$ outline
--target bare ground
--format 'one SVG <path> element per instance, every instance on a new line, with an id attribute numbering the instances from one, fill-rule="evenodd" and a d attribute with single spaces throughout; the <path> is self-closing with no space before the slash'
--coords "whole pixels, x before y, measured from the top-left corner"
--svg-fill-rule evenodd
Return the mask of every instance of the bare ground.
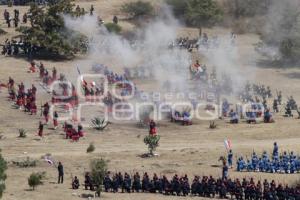
<path id="1" fill-rule="evenodd" d="M 245 124 L 232 125 L 217 120 L 218 128 L 214 130 L 208 128 L 209 122 L 201 121 L 196 121 L 194 125 L 188 127 L 184 127 L 166 122 L 162 122 L 158 130 L 161 137 L 160 147 L 158 149 L 159 157 L 145 159 L 138 156 L 148 151 L 142 140 L 147 133 L 147 129 L 138 129 L 135 122 L 124 124 L 115 123 L 102 133 L 98 133 L 93 130 L 86 130 L 88 136 L 76 143 L 63 139 L 63 133 L 61 128 L 56 131 L 45 129 L 46 136 L 41 140 L 35 135 L 38 126 L 39 116 L 30 116 L 20 111 L 11 108 L 11 102 L 6 101 L 7 91 L 2 89 L 0 95 L 0 114 L 1 131 L 4 138 L 0 140 L 0 146 L 4 157 L 9 161 L 24 159 L 28 156 L 33 159 L 39 159 L 38 167 L 22 169 L 10 164 L 7 173 L 6 189 L 3 199 L 8 200 L 28 200 L 37 199 L 50 200 L 83 199 L 77 196 L 88 192 L 81 189 L 77 191 L 71 190 L 71 177 L 77 175 L 82 183 L 84 172 L 89 169 L 89 163 L 92 158 L 98 158 L 102 157 L 109 161 L 108 165 L 111 171 L 144 172 L 153 172 L 165 174 L 171 176 L 175 173 L 181 175 L 187 173 L 191 179 L 193 175 L 210 175 L 220 176 L 221 168 L 212 166 L 222 164 L 218 162 L 219 156 L 226 154 L 223 144 L 224 138 L 230 138 L 233 144 L 233 150 L 235 154 L 251 155 L 253 149 L 260 154 L 264 150 L 271 151 L 274 140 L 278 142 L 281 150 L 291 150 L 300 153 L 299 138 L 300 121 L 296 119 L 284 118 L 279 115 L 275 116 L 276 123 L 251 125 Z M 300 101 L 300 80 L 298 76 L 300 72 L 299 68 L 268 68 L 262 67 L 255 63 L 242 60 L 240 64 L 242 72 L 249 71 L 255 73 L 255 81 L 265 84 L 283 91 L 284 96 L 293 94 L 296 100 Z M 17 83 L 24 82 L 28 88 L 32 82 L 38 86 L 38 103 L 50 98 L 38 85 L 37 74 L 27 74 L 28 64 L 25 60 L 6 57 L 0 55 L 0 82 L 6 82 L 9 75 L 13 77 Z M 107 0 L 103 1 L 89 1 L 81 4 L 88 8 L 90 4 L 95 4 L 97 13 L 101 14 L 106 21 L 111 20 L 113 14 L 118 14 L 118 7 L 123 0 Z M 290 184 L 299 179 L 299 175 L 255 173 L 238 173 L 231 170 L 230 177 L 256 177 L 257 180 L 266 178 Z M 252 45 L 259 40 L 257 35 L 239 35 L 238 42 L 241 57 L 260 57 L 254 53 Z M 139 200 L 143 198 L 150 200 L 171 199 L 175 198 L 158 195 L 144 194 L 111 194 L 103 193 L 103 199 L 122 199 Z M 57 161 L 62 161 L 65 167 L 65 183 L 57 186 L 57 170 L 43 161 L 40 157 L 48 153 Z M 47 175 L 43 185 L 38 187 L 36 191 L 30 191 L 27 183 L 27 179 L 31 172 L 46 171 Z M 43 61 L 49 69 L 55 66 L 59 72 L 67 73 L 79 60 L 63 62 L 55 62 Z M 17 138 L 19 127 L 28 130 L 28 138 L 21 139 Z M 94 142 L 97 150 L 89 155 L 85 152 L 90 142 Z M 5 36 L 0 36 L 1 43 L 5 38 L 17 34 L 11 30 L 3 28 L 10 33 Z M 197 34 L 197 30 L 187 29 L 182 31 L 188 35 Z M 206 32 L 222 32 L 224 29 L 213 29 Z M 121 26 L 130 27 L 126 22 L 121 22 Z M 185 198 L 175 197 L 179 199 L 201 199 L 199 198 Z M 1 14 L 5 7 L 0 7 Z M 27 8 L 22 8 L 22 12 Z"/>

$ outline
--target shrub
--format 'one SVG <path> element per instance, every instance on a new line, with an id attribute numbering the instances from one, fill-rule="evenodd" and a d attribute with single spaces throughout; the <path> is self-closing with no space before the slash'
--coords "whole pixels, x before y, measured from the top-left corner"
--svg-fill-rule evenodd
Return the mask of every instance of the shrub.
<path id="1" fill-rule="evenodd" d="M 187 0 L 183 1 L 177 0 L 168 0 L 167 2 L 172 8 L 174 14 L 178 17 L 183 19 L 188 25 L 200 28 L 205 26 L 209 26 L 213 25 L 217 22 L 220 21 L 223 15 L 223 12 L 216 2 L 212 0 Z"/>
<path id="2" fill-rule="evenodd" d="M 35 190 L 35 188 L 39 185 L 43 184 L 42 179 L 43 179 L 45 174 L 43 173 L 33 173 L 29 176 L 28 180 L 28 184 L 31 188 L 32 187 L 33 190 Z"/>
<path id="3" fill-rule="evenodd" d="M 97 130 L 102 131 L 109 125 L 109 121 L 108 123 L 105 119 L 103 119 L 96 117 L 95 118 L 91 120 L 92 126 L 93 128 Z"/>
<path id="4" fill-rule="evenodd" d="M 12 163 L 17 166 L 23 168 L 36 167 L 37 163 L 37 160 L 30 160 L 30 159 L 28 156 L 27 159 L 24 161 L 13 161 Z"/>
<path id="5" fill-rule="evenodd" d="M 144 138 L 144 142 L 147 146 L 148 145 L 149 154 L 151 155 L 155 155 L 153 153 L 159 145 L 160 136 L 158 135 L 149 135 Z"/>
<path id="6" fill-rule="evenodd" d="M 209 127 L 211 129 L 216 129 L 217 127 L 217 123 L 216 125 L 215 121 L 211 121 Z"/>
<path id="7" fill-rule="evenodd" d="M 97 186 L 96 191 L 98 194 L 98 196 L 100 196 L 101 190 L 103 183 L 104 178 L 107 172 L 107 163 L 104 159 L 100 158 L 102 159 L 96 159 L 91 161 L 90 166 L 91 173 L 91 177 L 95 185 Z"/>
<path id="8" fill-rule="evenodd" d="M 19 129 L 19 137 L 22 138 L 26 138 L 27 137 L 26 132 L 27 134 L 27 131 L 23 129 Z"/>
<path id="9" fill-rule="evenodd" d="M 135 2 L 132 2 L 123 4 L 121 10 L 123 12 L 127 13 L 133 18 L 135 18 L 143 16 L 147 16 L 152 15 L 154 10 L 153 6 L 148 2 L 139 1 Z"/>
<path id="10" fill-rule="evenodd" d="M 122 27 L 117 24 L 113 23 L 106 23 L 105 26 L 106 28 L 109 32 L 118 34 L 122 31 Z"/>
<path id="11" fill-rule="evenodd" d="M 90 153 L 94 151 L 95 149 L 95 147 L 93 143 L 90 143 L 89 147 L 87 149 L 87 153 Z"/>
<path id="12" fill-rule="evenodd" d="M 5 173 L 5 172 L 7 168 L 7 164 L 5 160 L 4 159 L 0 153 L 0 198 L 1 198 L 5 189 L 5 181 L 7 177 Z"/>

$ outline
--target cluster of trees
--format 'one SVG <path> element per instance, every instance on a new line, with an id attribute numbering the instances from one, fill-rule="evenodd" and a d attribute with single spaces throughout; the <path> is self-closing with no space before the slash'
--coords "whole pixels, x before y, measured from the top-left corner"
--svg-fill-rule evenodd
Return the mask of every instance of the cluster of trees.
<path id="1" fill-rule="evenodd" d="M 229 13 L 232 14 L 235 20 L 240 18 L 251 17 L 260 17 L 257 23 L 263 25 L 257 31 L 261 36 L 262 42 L 268 46 L 277 47 L 279 51 L 280 55 L 282 61 L 297 61 L 297 59 L 300 55 L 300 5 L 298 0 L 288 0 L 284 1 L 280 0 L 228 0 L 227 3 L 229 9 Z"/>
<path id="2" fill-rule="evenodd" d="M 272 2 L 272 0 L 229 0 L 226 2 L 226 6 L 228 10 L 228 13 L 232 15 L 237 19 L 241 17 L 253 17 L 259 15 L 265 15 L 270 6 Z"/>
<path id="3" fill-rule="evenodd" d="M 27 28 L 25 27 L 21 28 L 22 37 L 25 41 L 29 43 L 38 49 L 37 54 L 54 55 L 67 56 L 65 57 L 71 56 L 83 49 L 86 38 L 82 35 L 66 28 L 63 16 L 63 14 L 74 16 L 74 17 L 79 15 L 74 9 L 75 4 L 72 3 L 73 0 L 57 0 L 55 1 L 50 1 L 47 7 L 42 7 L 36 4 L 31 4 L 29 12 L 31 26 Z"/>
<path id="4" fill-rule="evenodd" d="M 200 28 L 212 26 L 223 20 L 224 12 L 230 15 L 235 19 L 251 18 L 259 16 L 265 19 L 265 27 L 260 27 L 259 33 L 261 34 L 263 42 L 269 45 L 278 46 L 282 55 L 282 58 L 292 60 L 296 59 L 300 54 L 300 21 L 299 17 L 300 9 L 297 0 L 289 0 L 285 1 L 277 0 L 230 0 L 224 1 L 222 6 L 215 0 L 165 0 L 170 7 L 177 18 L 183 21 L 189 26 Z M 37 53 L 48 55 L 58 55 L 68 57 L 80 52 L 85 52 L 87 47 L 87 38 L 79 33 L 67 29 L 64 22 L 63 13 L 75 17 L 79 17 L 72 0 L 49 0 L 47 6 L 40 6 L 37 4 L 31 4 L 29 14 L 31 25 L 30 27 L 22 27 L 18 29 L 22 33 L 21 37 L 35 47 L 38 51 Z M 136 19 L 147 16 L 153 16 L 155 10 L 150 1 L 138 1 L 122 4 L 121 11 L 128 14 L 132 19 Z M 122 29 L 117 23 L 107 23 L 105 25 L 109 32 L 120 33 Z"/>
<path id="5" fill-rule="evenodd" d="M 127 3 L 123 4 L 121 8 L 121 11 L 128 14 L 131 18 L 136 18 L 140 17 L 153 15 L 154 11 L 154 8 L 150 2 L 141 1 L 139 0 L 139 1 Z"/>
<path id="6" fill-rule="evenodd" d="M 262 39 L 266 44 L 279 46 L 279 51 L 280 49 L 281 56 L 284 60 L 293 61 L 297 61 L 300 55 L 300 11 L 299 2 L 296 0 L 288 0 L 283 2 L 279 0 L 273 0 L 273 4 L 271 6 L 268 14 L 266 17 L 267 27 L 266 25 L 266 30 L 262 32 Z"/>
<path id="7" fill-rule="evenodd" d="M 218 5 L 216 1 L 212 0 L 184 0 L 186 1 L 178 0 L 167 0 L 167 2 L 171 7 L 175 16 L 185 21 L 187 25 L 201 28 L 202 27 L 215 25 L 218 22 L 222 20 L 223 12 L 219 5 Z"/>
<path id="8" fill-rule="evenodd" d="M 171 8 L 175 16 L 180 19 L 184 21 L 187 25 L 195 27 L 200 27 L 209 26 L 213 25 L 218 22 L 222 19 L 222 14 L 223 14 L 222 10 L 216 2 L 217 1 L 211 0 L 166 0 L 166 2 Z M 150 2 L 140 1 L 126 3 L 122 6 L 121 11 L 128 14 L 132 18 L 136 18 L 146 16 L 152 16 L 155 10 L 153 6 Z"/>

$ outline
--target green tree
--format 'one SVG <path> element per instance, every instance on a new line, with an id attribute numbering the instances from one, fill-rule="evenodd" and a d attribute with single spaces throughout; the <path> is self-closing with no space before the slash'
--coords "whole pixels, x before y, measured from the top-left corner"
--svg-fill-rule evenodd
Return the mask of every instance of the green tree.
<path id="1" fill-rule="evenodd" d="M 65 26 L 63 15 L 64 14 L 75 16 L 74 5 L 72 2 L 74 0 L 58 0 L 54 1 L 51 1 L 47 7 L 41 7 L 34 3 L 31 4 L 29 12 L 30 18 L 31 27 L 26 29 L 21 29 L 21 31 L 25 40 L 39 49 L 37 53 L 44 52 L 47 54 L 51 54 L 65 56 L 72 56 L 81 48 L 80 41 L 85 40 L 83 36 L 68 29 Z"/>
<path id="2" fill-rule="evenodd" d="M 228 0 L 227 2 L 228 12 L 236 18 L 243 17 L 253 17 L 259 15 L 265 15 L 268 11 L 273 0 Z"/>
<path id="3" fill-rule="evenodd" d="M 7 164 L 5 160 L 4 159 L 0 153 L 0 198 L 2 198 L 4 190 L 5 190 L 5 181 L 7 177 L 5 172 L 7 168 Z M 1 153 L 1 149 L 0 151 Z"/>
<path id="4" fill-rule="evenodd" d="M 214 25 L 214 24 L 222 19 L 223 12 L 222 11 L 216 2 L 212 0 L 187 0 L 183 1 L 177 0 L 167 0 L 167 2 L 171 7 L 175 16 L 184 19 L 187 24 L 188 25 L 200 28 L 202 27 Z"/>
<path id="5" fill-rule="evenodd" d="M 123 4 L 121 8 L 121 11 L 127 13 L 133 18 L 135 18 L 143 16 L 148 16 L 153 14 L 154 10 L 154 9 L 150 2 L 138 1 L 134 2 L 132 2 Z"/>
<path id="6" fill-rule="evenodd" d="M 42 184 L 42 175 L 39 173 L 33 173 L 29 176 L 28 180 L 28 184 L 31 188 L 32 186 L 32 188 L 34 191 L 37 186 Z"/>
<path id="7" fill-rule="evenodd" d="M 94 184 L 97 186 L 97 190 L 98 196 L 100 196 L 101 190 L 103 183 L 104 178 L 107 172 L 107 163 L 104 159 L 100 158 L 102 159 L 96 159 L 92 160 L 90 164 L 91 176 L 92 179 Z"/>
<path id="8" fill-rule="evenodd" d="M 158 135 L 148 135 L 144 138 L 144 142 L 147 146 L 148 145 L 149 154 L 152 156 L 154 155 L 154 152 L 159 145 L 160 136 Z"/>

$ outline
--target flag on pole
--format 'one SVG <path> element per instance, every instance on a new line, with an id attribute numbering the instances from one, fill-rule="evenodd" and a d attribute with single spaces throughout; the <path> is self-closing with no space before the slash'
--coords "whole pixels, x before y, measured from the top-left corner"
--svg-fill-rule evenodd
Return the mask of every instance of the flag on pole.
<path id="1" fill-rule="evenodd" d="M 229 139 L 225 139 L 224 141 L 224 145 L 226 149 L 226 150 L 230 150 L 232 148 L 231 141 Z"/>
<path id="2" fill-rule="evenodd" d="M 45 160 L 47 162 L 49 163 L 47 164 L 53 165 L 54 163 L 50 158 L 46 157 Z"/>

